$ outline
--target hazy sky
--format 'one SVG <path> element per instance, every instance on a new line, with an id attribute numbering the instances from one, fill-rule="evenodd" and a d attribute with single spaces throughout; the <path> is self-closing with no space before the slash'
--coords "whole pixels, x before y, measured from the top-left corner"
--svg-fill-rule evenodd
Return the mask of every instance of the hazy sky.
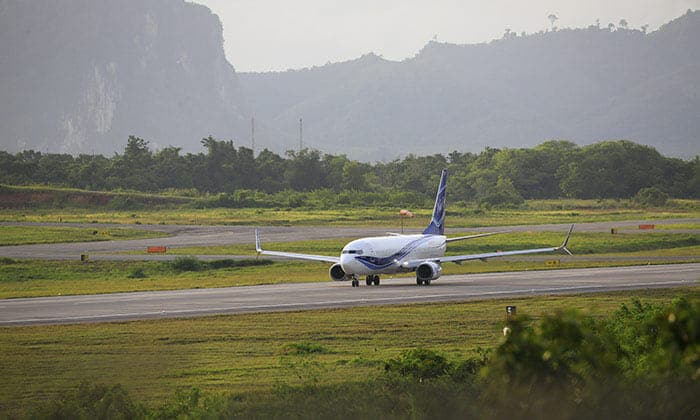
<path id="1" fill-rule="evenodd" d="M 456 43 L 475 43 L 487 41 L 502 36 L 506 27 L 517 32 L 535 32 L 549 27 L 548 15 L 553 13 L 560 19 L 555 23 L 560 27 L 585 27 L 599 19 L 602 27 L 611 22 L 617 24 L 623 17 L 634 29 L 648 23 L 650 31 L 690 9 L 700 9 L 700 0 L 434 0 L 430 1 L 416 0 L 300 0 L 292 1 L 270 0 L 193 0 L 208 6 L 223 22 L 226 55 L 237 71 L 265 71 L 307 67 L 356 58 L 368 52 L 373 52 L 391 60 L 400 60 L 413 56 L 430 40 L 436 37 L 438 41 Z"/>

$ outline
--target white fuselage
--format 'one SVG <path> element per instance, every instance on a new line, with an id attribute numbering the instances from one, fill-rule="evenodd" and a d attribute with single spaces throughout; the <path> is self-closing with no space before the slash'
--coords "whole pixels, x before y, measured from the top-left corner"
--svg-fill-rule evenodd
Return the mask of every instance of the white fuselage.
<path id="1" fill-rule="evenodd" d="M 446 237 L 442 235 L 435 235 L 417 234 L 415 235 L 400 235 L 364 238 L 352 241 L 343 248 L 340 259 L 341 267 L 346 274 L 353 275 L 389 274 L 407 270 L 402 263 L 412 260 L 428 260 L 443 257 L 446 249 Z"/>

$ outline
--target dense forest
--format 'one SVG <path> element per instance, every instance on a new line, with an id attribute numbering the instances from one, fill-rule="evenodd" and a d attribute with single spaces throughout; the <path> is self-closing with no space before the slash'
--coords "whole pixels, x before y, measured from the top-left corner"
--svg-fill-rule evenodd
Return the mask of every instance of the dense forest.
<path id="1" fill-rule="evenodd" d="M 287 152 L 284 157 L 265 149 L 256 156 L 251 149 L 209 137 L 202 140 L 204 152 L 181 154 L 181 148 L 169 147 L 154 152 L 146 140 L 131 135 L 123 152 L 110 157 L 95 155 L 44 154 L 30 150 L 14 154 L 0 151 L 0 183 L 16 185 L 42 184 L 94 190 L 133 190 L 147 192 L 175 191 L 180 194 L 221 196 L 220 205 L 239 206 L 265 205 L 271 195 L 293 197 L 295 193 L 315 191 L 339 204 L 355 204 L 358 198 L 369 203 L 391 203 L 397 195 L 429 204 L 442 169 L 447 168 L 450 173 L 450 199 L 493 206 L 509 206 L 521 204 L 524 199 L 571 198 L 631 198 L 643 194 L 661 197 L 700 198 L 700 157 L 689 160 L 665 157 L 653 148 L 628 141 L 606 141 L 582 147 L 567 141 L 547 141 L 533 148 L 511 149 L 487 148 L 478 154 L 454 152 L 447 155 L 416 156 L 412 155 L 386 163 L 363 163 L 349 159 L 344 155 L 331 155 L 308 149 Z"/>

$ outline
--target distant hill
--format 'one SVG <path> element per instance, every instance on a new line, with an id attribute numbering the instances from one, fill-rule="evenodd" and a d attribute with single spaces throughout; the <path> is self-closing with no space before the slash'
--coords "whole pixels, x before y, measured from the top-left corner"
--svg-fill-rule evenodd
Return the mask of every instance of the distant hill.
<path id="1" fill-rule="evenodd" d="M 26 149 L 55 152 L 110 154 L 124 149 L 129 134 L 145 138 L 157 149 L 173 144 L 187 151 L 201 151 L 200 139 L 211 135 L 219 139 L 234 139 L 237 145 L 250 145 L 250 117 L 256 117 L 256 148 L 268 147 L 277 153 L 298 148 L 299 118 L 304 120 L 304 145 L 323 151 L 368 161 L 388 160 L 411 153 L 424 154 L 453 151 L 480 151 L 485 147 L 529 147 L 548 139 L 565 139 L 584 144 L 606 139 L 628 139 L 653 146 L 666 155 L 690 157 L 700 153 L 700 12 L 690 12 L 650 34 L 631 29 L 566 29 L 522 36 L 512 34 L 485 44 L 461 45 L 430 42 L 413 58 L 393 63 L 371 53 L 355 60 L 307 69 L 268 73 L 236 73 L 224 56 L 221 22 L 208 8 L 180 0 L 0 0 L 0 149 L 15 152 Z"/>
<path id="2" fill-rule="evenodd" d="M 42 151 L 78 153 L 110 153 L 123 149 L 130 133 L 146 139 L 156 146 L 181 146 L 188 150 L 201 150 L 200 140 L 210 134 L 220 138 L 231 138 L 242 132 L 248 132 L 248 113 L 243 111 L 241 95 L 235 72 L 224 56 L 221 23 L 208 8 L 179 0 L 31 0 L 0 0 L 0 145 L 4 150 L 15 151 L 31 148 Z"/>
<path id="3" fill-rule="evenodd" d="M 393 63 L 371 53 L 352 61 L 307 69 L 282 72 L 238 74 L 249 107 L 257 117 L 287 135 L 278 137 L 288 149 L 297 145 L 299 117 L 304 117 L 304 143 L 328 152 L 343 153 L 365 160 L 391 159 L 411 152 L 421 154 L 452 151 L 480 151 L 484 146 L 501 147 L 533 146 L 546 139 L 566 139 L 585 144 L 604 139 L 629 139 L 653 146 L 663 153 L 690 158 L 700 151 L 700 12 L 690 12 L 649 34 L 633 29 L 610 30 L 606 28 L 565 29 L 523 36 L 512 35 L 485 44 L 461 45 L 430 42 L 413 58 Z"/>

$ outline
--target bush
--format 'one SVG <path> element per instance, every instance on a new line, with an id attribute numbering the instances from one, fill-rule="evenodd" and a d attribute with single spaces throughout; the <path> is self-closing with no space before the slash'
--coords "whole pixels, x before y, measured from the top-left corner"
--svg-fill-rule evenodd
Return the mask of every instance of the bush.
<path id="1" fill-rule="evenodd" d="M 172 262 L 172 266 L 174 270 L 182 272 L 189 271 L 200 271 L 202 268 L 202 264 L 196 257 L 190 256 L 186 256 L 182 257 L 178 257 Z"/>
<path id="2" fill-rule="evenodd" d="M 401 354 L 398 358 L 390 359 L 385 365 L 385 372 L 395 372 L 403 376 L 409 376 L 421 381 L 427 379 L 436 378 L 444 375 L 450 372 L 452 367 L 450 363 L 442 356 L 431 350 L 418 348 L 407 351 Z"/>
<path id="3" fill-rule="evenodd" d="M 37 408 L 30 418 L 59 419 L 125 419 L 144 418 L 146 413 L 144 408 L 132 400 L 126 390 L 119 385 L 109 386 L 98 384 L 81 383 L 77 388 L 66 392 L 58 398 Z"/>
<path id="4" fill-rule="evenodd" d="M 649 207 L 660 207 L 665 206 L 669 198 L 668 194 L 655 187 L 650 187 L 646 188 L 643 188 L 638 191 L 633 200 L 638 204 L 642 206 Z"/>
<path id="5" fill-rule="evenodd" d="M 128 277 L 131 278 L 146 278 L 147 276 L 143 268 L 141 267 L 137 267 L 132 269 Z"/>
<path id="6" fill-rule="evenodd" d="M 308 354 L 327 354 L 331 353 L 328 349 L 318 344 L 306 342 L 302 342 L 298 343 L 292 343 L 285 346 L 283 350 L 283 354 L 307 355 Z"/>

